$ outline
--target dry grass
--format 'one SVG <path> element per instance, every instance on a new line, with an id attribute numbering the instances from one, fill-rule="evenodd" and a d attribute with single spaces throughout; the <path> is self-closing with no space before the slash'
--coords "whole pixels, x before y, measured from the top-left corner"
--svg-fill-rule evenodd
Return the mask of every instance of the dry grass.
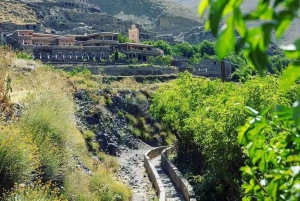
<path id="1" fill-rule="evenodd" d="M 33 23 L 37 22 L 37 20 L 36 13 L 29 7 L 25 4 L 17 0 L 1 0 L 0 3 L 0 14 L 1 12 L 0 18 L 0 22 L 8 22 L 18 24 Z"/>
<path id="2" fill-rule="evenodd" d="M 38 62 L 28 60 L 16 59 L 12 56 L 10 57 L 13 68 L 10 74 L 12 78 L 12 87 L 13 91 L 10 95 L 12 103 L 17 103 L 25 106 L 26 110 L 21 116 L 15 129 L 18 135 L 18 129 L 26 128 L 32 136 L 33 144 L 38 147 L 38 152 L 36 155 L 42 165 L 42 171 L 48 172 L 48 175 L 43 174 L 44 179 L 53 179 L 63 182 L 64 189 L 63 196 L 69 200 L 113 200 L 120 195 L 122 200 L 129 200 L 131 193 L 128 187 L 114 177 L 112 173 L 118 170 L 118 165 L 113 158 L 103 156 L 99 166 L 95 169 L 93 166 L 93 162 L 86 146 L 84 136 L 78 131 L 76 127 L 73 98 L 74 86 L 69 75 L 63 71 L 54 70 L 50 67 L 45 66 Z M 17 189 L 11 193 L 18 196 L 29 195 L 28 199 L 25 196 L 23 200 L 30 200 L 34 196 L 43 196 L 46 194 L 34 188 L 29 188 L 24 191 L 21 189 Z M 77 156 L 84 165 L 93 171 L 92 175 L 85 174 L 79 169 L 74 168 L 77 163 L 73 160 L 73 156 Z M 21 165 L 15 164 L 21 167 L 26 158 L 32 156 L 27 152 L 20 152 L 19 149 L 14 149 L 16 153 L 15 156 L 20 156 Z M 6 137 L 0 133 L 0 139 Z M 39 137 L 45 139 L 44 143 Z M 10 200 L 9 196 L 6 200 Z M 31 145 L 28 143 L 24 145 Z"/>

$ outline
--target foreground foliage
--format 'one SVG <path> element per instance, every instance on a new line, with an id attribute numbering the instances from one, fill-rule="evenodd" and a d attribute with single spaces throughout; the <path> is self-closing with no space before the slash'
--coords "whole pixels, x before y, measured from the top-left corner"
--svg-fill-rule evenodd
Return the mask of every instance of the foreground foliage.
<path id="1" fill-rule="evenodd" d="M 183 156 L 180 161 L 187 164 L 184 168 L 186 174 L 193 173 L 194 176 L 192 180 L 195 184 L 195 189 L 200 197 L 200 199 L 209 200 L 215 199 L 220 200 L 228 198 L 235 200 L 239 199 L 239 191 L 242 181 L 239 169 L 247 162 L 247 158 L 243 153 L 237 142 L 238 133 L 237 128 L 246 122 L 248 114 L 245 110 L 245 106 L 262 109 L 268 104 L 273 110 L 278 103 L 291 107 L 292 102 L 296 97 L 295 87 L 290 90 L 288 94 L 284 95 L 278 88 L 278 79 L 274 77 L 256 78 L 248 81 L 244 84 L 226 83 L 217 80 L 213 81 L 201 78 L 193 78 L 188 72 L 180 75 L 178 79 L 168 85 L 162 87 L 155 93 L 151 107 L 151 111 L 154 117 L 163 121 L 170 128 L 176 136 Z"/>
<path id="2" fill-rule="evenodd" d="M 240 129 L 238 140 L 240 144 L 244 146 L 245 152 L 253 162 L 241 168 L 246 180 L 242 186 L 244 190 L 244 195 L 243 200 L 299 200 L 300 196 L 300 164 L 299 119 L 300 115 L 299 94 L 298 100 L 294 102 L 293 107 L 283 107 L 279 101 L 275 111 L 269 112 L 271 106 L 266 104 L 264 109 L 258 108 L 260 112 L 248 107 L 251 115 L 253 116 L 245 126 Z M 267 49 L 270 45 L 272 33 L 275 32 L 276 38 L 279 39 L 292 23 L 294 19 L 299 18 L 300 0 L 280 0 L 272 1 L 268 0 L 258 1 L 257 8 L 247 14 L 243 14 L 240 7 L 243 1 L 225 0 L 203 0 L 199 7 L 200 14 L 204 14 L 205 10 L 209 7 L 209 19 L 207 23 L 217 38 L 217 43 L 216 48 L 219 59 L 223 59 L 234 49 L 238 51 L 242 50 L 250 64 L 263 75 L 267 67 Z M 293 44 L 281 47 L 288 59 L 293 61 L 284 73 L 281 87 L 285 92 L 300 76 L 300 38 Z M 248 27 L 246 23 L 256 21 L 258 25 L 254 27 Z M 224 25 L 219 31 L 218 27 L 221 20 L 225 21 Z M 236 40 L 236 31 L 240 37 L 239 41 Z"/>

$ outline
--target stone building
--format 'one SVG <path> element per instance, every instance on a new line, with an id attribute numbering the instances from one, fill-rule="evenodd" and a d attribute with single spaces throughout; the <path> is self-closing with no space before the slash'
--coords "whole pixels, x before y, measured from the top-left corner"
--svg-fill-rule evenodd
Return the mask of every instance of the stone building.
<path id="1" fill-rule="evenodd" d="M 29 24 L 17 25 L 17 30 L 32 30 L 37 33 L 42 33 L 46 32 L 46 27 L 45 27 L 39 23 L 35 23 L 37 24 Z"/>
<path id="2" fill-rule="evenodd" d="M 140 61 L 147 61 L 151 55 L 152 56 L 154 57 L 163 55 L 163 54 L 162 50 L 155 48 L 154 49 L 152 45 L 141 44 L 133 43 L 121 43 L 119 46 L 119 51 L 124 52 L 126 55 L 128 59 L 136 59 Z"/>
<path id="3" fill-rule="evenodd" d="M 62 23 L 66 23 L 67 20 L 64 14 L 52 14 L 54 15 L 49 15 L 44 18 L 45 23 L 49 26 L 51 27 L 56 26 L 57 26 L 57 27 L 62 25 Z"/>
<path id="4" fill-rule="evenodd" d="M 36 33 L 32 30 L 17 30 L 12 34 L 7 36 L 7 43 L 15 49 L 22 50 L 30 48 L 32 49 L 34 58 L 49 61 L 60 61 L 64 62 L 71 61 L 79 61 L 86 60 L 90 61 L 95 60 L 100 61 L 100 59 L 108 59 L 111 54 L 118 50 L 126 54 L 129 59 L 137 59 L 140 61 L 147 61 L 150 56 L 158 56 L 164 54 L 161 50 L 154 48 L 150 45 L 131 43 L 124 43 L 120 44 L 119 41 L 118 33 L 104 32 L 95 34 L 83 35 L 69 35 L 63 36 L 51 34 L 40 33 Z"/>
<path id="5" fill-rule="evenodd" d="M 6 36 L 6 42 L 7 44 L 12 46 L 14 50 L 15 49 L 22 49 L 22 45 L 32 45 L 32 39 L 34 31 L 32 30 L 18 30 L 11 34 Z"/>
<path id="6" fill-rule="evenodd" d="M 61 0 L 63 4 L 65 7 L 78 8 L 89 8 L 90 6 L 89 2 L 87 1 L 89 0 Z"/>
<path id="7" fill-rule="evenodd" d="M 76 45 L 85 46 L 99 46 L 108 47 L 112 50 L 118 49 L 119 45 L 119 40 L 118 33 L 104 32 L 101 33 L 85 35 L 75 35 L 74 38 L 75 36 Z"/>
<path id="8" fill-rule="evenodd" d="M 64 7 L 69 8 L 76 8 L 83 9 L 87 10 L 87 9 L 91 11 L 100 12 L 100 7 L 99 7 L 94 4 L 89 3 L 89 1 L 87 0 L 61 0 L 62 3 Z"/>
<path id="9" fill-rule="evenodd" d="M 135 24 L 134 23 L 131 27 L 131 29 L 128 29 L 128 34 L 129 40 L 133 42 L 138 43 L 140 42 L 139 37 L 140 36 L 139 33 L 139 29 L 137 28 Z"/>
<path id="10" fill-rule="evenodd" d="M 194 65 L 194 70 L 193 74 L 201 76 L 214 77 L 221 77 L 221 62 L 217 61 L 219 60 L 211 59 L 202 59 L 199 64 Z M 225 77 L 229 77 L 231 74 L 231 65 L 229 61 L 225 60 Z"/>
<path id="11" fill-rule="evenodd" d="M 66 62 L 75 61 L 73 62 L 80 61 L 98 61 L 98 62 L 102 59 L 108 59 L 110 54 L 111 54 L 111 51 L 109 47 L 96 46 L 33 46 L 33 54 L 35 59 L 40 59 L 44 61 L 51 61 Z"/>
<path id="12" fill-rule="evenodd" d="M 189 62 L 188 64 L 188 59 L 185 57 L 174 57 L 174 59 L 171 63 L 172 66 L 175 66 L 179 68 L 179 69 L 188 68 Z"/>

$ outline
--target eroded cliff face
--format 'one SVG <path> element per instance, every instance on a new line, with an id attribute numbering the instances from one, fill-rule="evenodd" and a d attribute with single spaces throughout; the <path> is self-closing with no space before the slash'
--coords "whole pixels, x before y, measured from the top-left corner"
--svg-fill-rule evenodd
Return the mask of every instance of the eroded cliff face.
<path id="1" fill-rule="evenodd" d="M 197 13 L 192 11 L 188 8 L 181 5 L 168 0 L 138 0 L 140 1 L 132 0 L 113 0 L 115 1 L 108 0 L 104 0 L 100 1 L 96 0 L 90 0 L 90 2 L 99 5 L 102 11 L 107 13 L 111 15 L 116 15 L 122 12 L 127 15 L 131 15 L 136 16 L 137 20 L 140 18 L 144 18 L 151 21 L 155 24 L 154 29 L 156 31 L 162 31 L 182 29 L 199 25 L 200 18 L 197 15 Z"/>

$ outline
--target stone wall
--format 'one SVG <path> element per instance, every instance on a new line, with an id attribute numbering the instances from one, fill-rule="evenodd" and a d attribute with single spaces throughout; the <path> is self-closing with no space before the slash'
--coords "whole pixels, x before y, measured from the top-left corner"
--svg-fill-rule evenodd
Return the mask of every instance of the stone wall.
<path id="1" fill-rule="evenodd" d="M 177 74 L 178 72 L 176 68 L 170 67 L 158 67 L 154 66 L 150 67 L 136 67 L 128 65 L 126 66 L 117 66 L 111 65 L 113 66 L 85 66 L 85 68 L 91 71 L 91 73 L 96 75 L 99 74 L 113 76 L 125 76 L 146 75 L 164 75 Z M 67 71 L 71 71 L 75 68 L 76 64 L 75 66 L 60 66 L 56 67 Z M 79 66 L 81 65 L 76 65 Z"/>
<path id="2" fill-rule="evenodd" d="M 144 166 L 151 181 L 152 181 L 153 185 L 157 192 L 159 197 L 159 201 L 166 201 L 166 195 L 164 187 L 160 177 L 157 172 L 154 166 L 151 162 L 151 158 L 152 159 L 160 155 L 163 150 L 167 148 L 168 147 L 165 146 L 161 147 L 155 148 L 149 151 L 144 154 Z"/>
<path id="3" fill-rule="evenodd" d="M 173 147 L 170 147 L 166 149 L 161 153 L 161 163 L 162 167 L 165 171 L 168 174 L 175 185 L 181 192 L 184 196 L 187 201 L 196 201 L 195 195 L 193 190 L 190 184 L 189 183 L 182 175 L 175 165 L 168 160 L 168 154 L 172 153 L 175 151 Z"/>

